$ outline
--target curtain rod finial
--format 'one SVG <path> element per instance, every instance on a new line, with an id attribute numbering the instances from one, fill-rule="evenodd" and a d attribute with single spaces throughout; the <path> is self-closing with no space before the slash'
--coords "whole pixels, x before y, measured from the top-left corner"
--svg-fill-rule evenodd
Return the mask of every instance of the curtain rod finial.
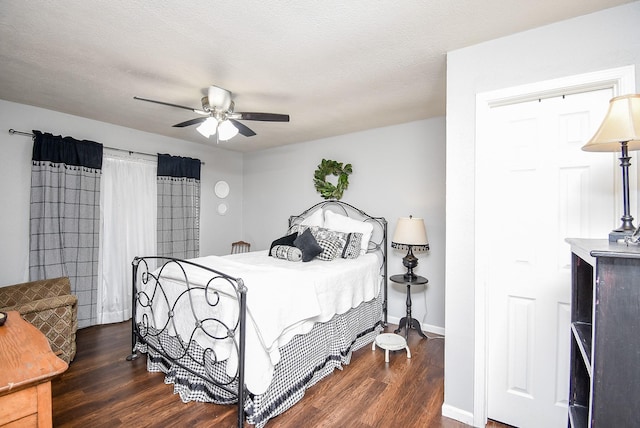
<path id="1" fill-rule="evenodd" d="M 16 131 L 16 130 L 12 128 L 8 131 L 10 135 L 14 135 L 16 134 L 20 135 L 29 136 L 33 137 L 33 134 L 20 131 Z"/>

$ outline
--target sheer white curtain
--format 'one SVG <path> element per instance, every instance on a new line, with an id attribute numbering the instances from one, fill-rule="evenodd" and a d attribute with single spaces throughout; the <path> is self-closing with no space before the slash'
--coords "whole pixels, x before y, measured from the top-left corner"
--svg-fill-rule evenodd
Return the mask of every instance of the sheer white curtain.
<path id="1" fill-rule="evenodd" d="M 140 159 L 124 158 L 105 152 L 102 171 L 100 260 L 98 273 L 97 318 L 99 324 L 118 322 L 131 319 L 131 263 L 134 257 L 152 255 L 156 253 L 157 193 L 157 162 Z"/>

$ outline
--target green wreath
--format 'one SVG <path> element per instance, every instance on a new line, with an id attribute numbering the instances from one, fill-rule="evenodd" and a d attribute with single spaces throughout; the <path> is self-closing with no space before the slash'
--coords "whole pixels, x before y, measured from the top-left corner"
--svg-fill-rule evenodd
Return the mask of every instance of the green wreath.
<path id="1" fill-rule="evenodd" d="M 322 160 L 314 174 L 314 181 L 316 190 L 320 193 L 323 198 L 328 199 L 341 199 L 344 190 L 348 188 L 348 175 L 352 173 L 352 165 L 348 164 L 344 165 L 336 161 L 323 159 Z M 334 185 L 330 182 L 326 181 L 326 176 L 333 175 L 338 177 L 337 185 Z"/>

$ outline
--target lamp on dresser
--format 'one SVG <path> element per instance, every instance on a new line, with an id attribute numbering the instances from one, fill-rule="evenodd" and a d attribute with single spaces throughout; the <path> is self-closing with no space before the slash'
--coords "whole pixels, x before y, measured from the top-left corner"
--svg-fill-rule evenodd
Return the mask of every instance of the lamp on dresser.
<path id="1" fill-rule="evenodd" d="M 601 125 L 592 138 L 581 149 L 585 151 L 600 152 L 620 152 L 620 165 L 622 169 L 623 201 L 623 214 L 621 218 L 622 223 L 620 227 L 610 232 L 608 241 L 615 242 L 629 236 L 634 233 L 633 219 L 629 211 L 629 175 L 630 157 L 627 151 L 640 149 L 640 93 L 615 97 L 610 100 L 609 109 Z"/>
<path id="2" fill-rule="evenodd" d="M 415 218 L 411 216 L 407 218 L 399 218 L 392 241 L 391 246 L 393 249 L 407 250 L 407 254 L 403 259 L 403 264 L 407 269 L 403 279 L 412 281 L 418 277 L 412 272 L 418 264 L 418 259 L 412 252 L 429 251 L 429 245 L 425 226 L 423 218 Z"/>

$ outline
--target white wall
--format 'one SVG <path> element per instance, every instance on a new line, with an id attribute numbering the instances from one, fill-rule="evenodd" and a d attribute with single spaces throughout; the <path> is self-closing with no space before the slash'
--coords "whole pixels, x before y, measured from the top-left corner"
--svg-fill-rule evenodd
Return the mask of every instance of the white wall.
<path id="1" fill-rule="evenodd" d="M 205 162 L 201 172 L 201 231 L 200 246 L 201 254 L 224 254 L 230 252 L 230 243 L 242 237 L 242 154 L 185 141 L 165 137 L 52 111 L 0 100 L 0 145 L 2 149 L 0 159 L 0 193 L 2 200 L 0 215 L 0 286 L 28 281 L 28 247 L 30 180 L 32 141 L 29 137 L 8 134 L 8 130 L 12 128 L 19 131 L 30 132 L 34 129 L 59 135 L 96 141 L 106 146 L 155 154 L 159 152 L 198 158 Z M 222 179 L 229 182 L 231 191 L 227 201 L 229 208 L 226 216 L 219 216 L 216 212 L 218 200 L 213 191 L 215 182 Z"/>
<path id="2" fill-rule="evenodd" d="M 245 238 L 252 242 L 252 249 L 266 249 L 273 240 L 286 232 L 288 215 L 297 214 L 312 205 L 323 200 L 314 188 L 313 175 L 322 158 L 353 164 L 353 172 L 342 200 L 362 209 L 370 215 L 383 216 L 388 220 L 389 241 L 392 238 L 398 218 L 410 215 L 424 218 L 431 247 L 430 253 L 417 253 L 420 262 L 415 272 L 428 278 L 429 284 L 426 290 L 418 288 L 412 293 L 413 316 L 434 332 L 444 332 L 445 181 L 444 118 L 436 118 L 271 149 L 244 155 L 244 224 Z M 389 283 L 389 321 L 397 323 L 405 313 L 406 288 L 402 285 Z M 390 275 L 404 272 L 401 259 L 407 253 L 389 249 L 388 269 Z"/>
<path id="3" fill-rule="evenodd" d="M 633 64 L 640 70 L 640 1 L 506 37 L 449 53 L 447 68 L 447 103 L 446 194 L 447 206 L 446 225 L 446 315 L 447 337 L 445 348 L 445 400 L 442 413 L 469 423 L 473 419 L 474 397 L 474 242 L 475 120 L 476 94 L 483 92 L 573 75 Z"/>
<path id="4" fill-rule="evenodd" d="M 398 217 L 410 215 L 424 217 L 432 250 L 428 254 L 418 253 L 419 265 L 416 272 L 427 277 L 430 282 L 427 289 L 416 288 L 413 293 L 413 315 L 432 331 L 444 333 L 444 281 L 445 127 L 444 117 L 287 146 L 244 155 L 222 149 L 147 133 L 52 111 L 0 100 L 0 143 L 3 149 L 0 159 L 0 194 L 3 200 L 3 208 L 0 212 L 0 286 L 28 280 L 28 244 L 30 175 L 32 142 L 29 137 L 8 134 L 8 128 L 29 132 L 34 129 L 59 135 L 96 141 L 106 146 L 149 153 L 166 152 L 176 155 L 196 157 L 206 162 L 202 170 L 201 254 L 226 254 L 229 250 L 229 243 L 239 239 L 250 241 L 253 249 L 264 249 L 286 229 L 288 217 L 321 200 L 313 185 L 313 174 L 322 157 L 353 164 L 354 170 L 343 199 L 373 215 L 387 217 L 390 240 Z M 390 322 L 397 322 L 405 313 L 405 286 L 390 283 Z M 220 201 L 213 192 L 214 184 L 223 178 L 230 184 L 230 196 L 224 200 L 230 206 L 225 216 L 218 215 L 216 209 Z M 406 253 L 389 249 L 389 274 L 404 272 L 401 259 Z"/>

